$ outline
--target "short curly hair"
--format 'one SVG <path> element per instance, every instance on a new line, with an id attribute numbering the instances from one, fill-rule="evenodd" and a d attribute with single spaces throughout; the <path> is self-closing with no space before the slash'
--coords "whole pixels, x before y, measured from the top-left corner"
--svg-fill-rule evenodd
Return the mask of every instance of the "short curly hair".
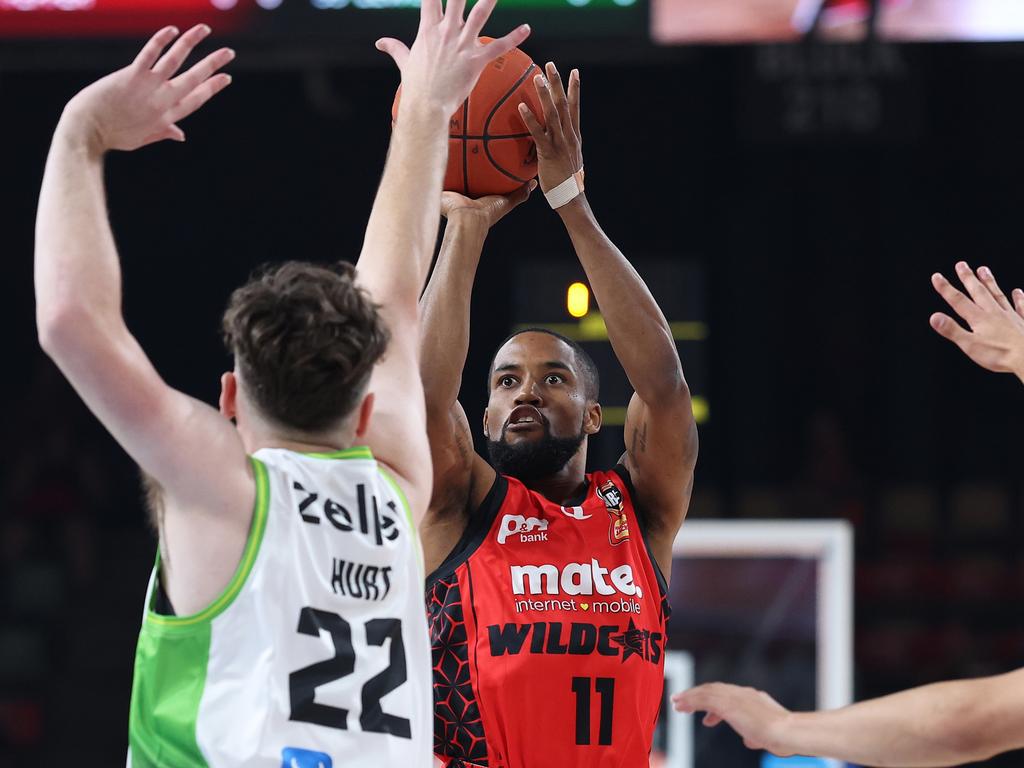
<path id="1" fill-rule="evenodd" d="M 224 343 L 233 354 L 246 391 L 263 416 L 277 425 L 306 432 L 320 432 L 338 425 L 355 410 L 365 392 L 375 363 L 384 355 L 390 336 L 378 308 L 367 292 L 356 285 L 354 266 L 343 262 L 329 266 L 291 261 L 258 269 L 247 283 L 232 293 L 222 321 Z"/>

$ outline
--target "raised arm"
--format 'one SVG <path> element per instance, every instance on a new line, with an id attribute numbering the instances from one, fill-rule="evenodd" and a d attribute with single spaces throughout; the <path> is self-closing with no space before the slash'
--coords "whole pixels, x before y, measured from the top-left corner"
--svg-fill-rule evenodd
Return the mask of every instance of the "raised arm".
<path id="1" fill-rule="evenodd" d="M 152 38 L 131 65 L 92 84 L 68 102 L 55 132 L 41 188 L 36 228 L 35 279 L 39 341 L 95 415 L 141 468 L 162 487 L 167 509 L 175 510 L 168 524 L 197 562 L 223 561 L 241 552 L 251 518 L 255 487 L 242 443 L 232 424 L 211 407 L 173 389 L 164 382 L 126 326 L 122 313 L 120 263 L 108 221 L 103 182 L 103 158 L 108 150 L 133 150 L 161 139 L 184 140 L 184 133 L 176 124 L 230 83 L 228 75 L 214 73 L 234 57 L 230 49 L 217 50 L 182 75 L 174 76 L 190 52 L 210 31 L 203 26 L 191 29 L 164 52 L 179 32 L 167 27 Z M 197 593 L 195 600 L 202 605 L 205 596 Z"/>
<path id="2" fill-rule="evenodd" d="M 410 49 L 395 39 L 379 39 L 377 47 L 391 56 L 401 71 L 403 93 L 385 169 L 370 217 L 357 267 L 358 279 L 378 303 L 393 336 L 387 354 L 375 370 L 370 386 L 376 400 L 367 441 L 378 458 L 398 475 L 418 521 L 429 504 L 431 482 L 429 451 L 425 431 L 425 407 L 419 377 L 419 326 L 417 304 L 429 266 L 435 240 L 447 150 L 447 120 L 468 95 L 486 64 L 521 43 L 530 33 L 526 24 L 486 46 L 477 40 L 497 0 L 480 0 L 464 20 L 465 0 L 451 0 L 443 13 L 440 0 L 423 0 L 417 38 Z"/>
<path id="3" fill-rule="evenodd" d="M 635 391 L 628 409 L 625 429 L 626 449 L 624 462 L 631 475 L 639 500 L 647 512 L 651 547 L 664 572 L 668 574 L 672 542 L 686 514 L 698 445 L 689 392 L 668 323 L 641 277 L 600 227 L 583 193 L 558 209 L 608 328 L 609 340 Z M 538 147 L 540 185 L 545 194 L 583 169 L 579 112 L 580 80 L 577 69 L 571 72 L 567 94 L 554 63 L 546 64 L 547 79 L 539 75 L 534 80 L 544 113 L 545 129 L 524 103 L 519 110 Z"/>
<path id="4" fill-rule="evenodd" d="M 469 513 L 482 499 L 493 482 L 495 471 L 474 451 L 471 428 L 458 398 L 469 342 L 471 294 L 484 242 L 492 226 L 528 197 L 536 183 L 532 182 L 507 196 L 489 196 L 474 200 L 452 192 L 442 194 L 442 212 L 447 220 L 442 243 L 432 275 L 420 303 L 422 318 L 420 341 L 421 360 L 420 373 L 425 393 L 428 432 L 433 470 L 433 491 L 428 514 L 421 529 L 428 570 L 437 565 L 460 537 Z"/>
<path id="5" fill-rule="evenodd" d="M 1018 288 L 1012 291 L 1012 301 L 1005 296 L 988 267 L 981 267 L 975 273 L 966 262 L 957 262 L 955 271 L 967 291 L 966 295 L 955 287 L 940 273 L 932 275 L 932 285 L 970 329 L 966 330 L 952 318 L 943 313 L 933 313 L 929 322 L 935 331 L 958 346 L 968 357 L 982 367 L 990 371 L 1012 373 L 1024 382 L 1024 291 Z"/>
<path id="6" fill-rule="evenodd" d="M 1024 747 L 1024 669 L 993 677 L 939 683 L 916 688 L 831 711 L 797 713 L 786 710 L 765 693 L 752 689 L 717 683 L 702 685 L 672 697 L 675 709 L 687 713 L 705 711 L 704 725 L 713 726 L 723 721 L 732 726 L 750 749 L 764 749 L 781 756 L 800 755 L 826 757 L 860 765 L 883 766 L 948 766 L 984 760 L 1003 752 Z"/>

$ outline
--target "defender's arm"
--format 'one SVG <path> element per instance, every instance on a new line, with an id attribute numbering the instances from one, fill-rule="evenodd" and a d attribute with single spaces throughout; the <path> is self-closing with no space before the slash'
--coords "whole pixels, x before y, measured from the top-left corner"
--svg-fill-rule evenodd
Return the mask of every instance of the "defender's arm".
<path id="1" fill-rule="evenodd" d="M 525 25 L 485 46 L 477 39 L 497 0 L 481 0 L 463 20 L 464 0 L 453 0 L 442 13 L 440 0 L 425 0 L 421 6 L 421 22 L 411 50 L 395 39 L 380 39 L 376 46 L 393 58 L 401 71 L 403 93 L 385 169 L 368 225 L 357 268 L 360 282 L 379 304 L 393 337 L 384 359 L 377 365 L 370 385 L 376 399 L 367 442 L 380 460 L 394 470 L 408 497 L 417 523 L 428 507 L 431 488 L 430 453 L 425 431 L 426 411 L 419 375 L 419 324 L 417 303 L 428 270 L 436 235 L 440 196 L 447 155 L 447 126 L 449 117 L 469 93 L 486 64 L 521 43 L 530 33 Z"/>
<path id="2" fill-rule="evenodd" d="M 861 765 L 890 766 L 948 766 L 985 760 L 999 753 L 1024 747 L 1024 669 L 993 677 L 939 683 L 916 688 L 831 711 L 795 713 L 784 709 L 765 693 L 752 689 L 717 683 L 703 685 L 672 697 L 676 710 L 685 712 L 706 711 L 705 723 L 709 727 L 725 721 L 739 733 L 747 746 L 785 756 L 795 754 L 826 757 Z"/>
<path id="3" fill-rule="evenodd" d="M 120 266 L 107 215 L 103 183 L 103 155 L 110 149 L 132 150 L 161 139 L 185 139 L 175 122 L 193 112 L 230 82 L 227 75 L 213 73 L 234 57 L 226 48 L 213 53 L 184 74 L 173 77 L 190 52 L 210 31 L 198 26 L 181 37 L 163 56 L 161 52 L 179 33 L 167 27 L 150 40 L 133 64 L 87 87 L 66 106 L 54 136 L 41 189 L 36 227 L 35 276 L 39 341 L 95 415 L 136 462 L 162 487 L 172 537 L 198 566 L 193 575 L 208 589 L 187 590 L 199 605 L 218 592 L 235 567 L 229 563 L 221 574 L 214 565 L 242 552 L 256 495 L 252 473 L 236 429 L 214 409 L 166 385 L 126 326 L 122 315 Z"/>

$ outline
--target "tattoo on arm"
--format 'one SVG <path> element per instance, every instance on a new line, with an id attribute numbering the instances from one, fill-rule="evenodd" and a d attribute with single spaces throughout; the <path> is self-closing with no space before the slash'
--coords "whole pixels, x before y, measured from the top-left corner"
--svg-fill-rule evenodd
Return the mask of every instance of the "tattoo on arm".
<path id="1" fill-rule="evenodd" d="M 464 465 L 468 465 L 469 464 L 472 451 L 472 446 L 468 444 L 466 437 L 460 430 L 456 429 L 455 436 L 455 443 L 461 459 Z"/>
<path id="2" fill-rule="evenodd" d="M 646 452 L 647 446 L 647 423 L 645 420 L 641 425 L 633 430 L 632 438 L 629 452 L 631 456 L 635 458 L 639 448 L 639 452 Z"/>

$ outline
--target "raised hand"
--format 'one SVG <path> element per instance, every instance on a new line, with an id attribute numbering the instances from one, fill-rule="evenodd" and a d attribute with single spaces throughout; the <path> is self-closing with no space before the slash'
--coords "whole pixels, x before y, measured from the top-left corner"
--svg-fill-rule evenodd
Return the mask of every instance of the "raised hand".
<path id="1" fill-rule="evenodd" d="M 578 69 L 570 71 L 568 91 L 564 88 L 560 74 L 553 62 L 548 62 L 545 67 L 546 76 L 538 74 L 533 80 L 542 106 L 545 125 L 541 124 L 528 105 L 522 102 L 519 106 L 520 114 L 536 145 L 538 157 L 538 177 L 542 191 L 546 192 L 563 182 L 583 167 L 580 126 L 580 79 Z"/>
<path id="2" fill-rule="evenodd" d="M 411 50 L 395 38 L 382 38 L 376 42 L 376 47 L 391 56 L 401 72 L 402 88 L 402 107 L 421 99 L 431 105 L 443 107 L 446 115 L 451 114 L 467 97 L 487 64 L 521 44 L 530 34 L 530 27 L 524 23 L 503 37 L 486 44 L 478 39 L 484 25 L 493 11 L 497 0 L 479 0 L 464 20 L 465 0 L 450 0 L 442 13 L 441 0 L 422 0 L 419 29 Z"/>
<path id="3" fill-rule="evenodd" d="M 932 275 L 932 284 L 953 310 L 970 327 L 969 331 L 945 313 L 934 313 L 930 318 L 930 324 L 935 331 L 958 346 L 969 358 L 989 371 L 1014 373 L 1024 382 L 1024 292 L 1016 288 L 1012 293 L 1013 303 L 1006 297 L 988 267 L 981 267 L 975 273 L 966 262 L 958 262 L 954 269 L 968 294 L 961 292 L 939 273 Z"/>
<path id="4" fill-rule="evenodd" d="M 470 219 L 481 224 L 488 230 L 513 209 L 525 201 L 536 187 L 538 182 L 532 181 L 506 195 L 491 195 L 478 198 L 470 198 L 454 192 L 446 191 L 441 194 L 441 214 L 451 221 L 458 219 L 465 220 Z"/>
<path id="5" fill-rule="evenodd" d="M 752 688 L 711 682 L 671 696 L 675 711 L 691 714 L 700 711 L 706 712 L 703 722 L 705 726 L 713 727 L 724 721 L 732 727 L 742 738 L 745 746 L 751 749 L 764 749 L 780 756 L 789 756 L 794 752 L 787 749 L 779 733 L 790 713 L 766 693 Z"/>
<path id="6" fill-rule="evenodd" d="M 236 56 L 231 49 L 222 48 L 209 55 L 181 75 L 176 74 L 190 53 L 211 31 L 207 25 L 197 25 L 179 37 L 179 30 L 167 26 L 153 36 L 130 65 L 103 78 L 82 90 L 67 105 L 62 120 L 66 127 L 83 132 L 91 148 L 99 152 L 111 150 L 132 150 L 165 139 L 185 141 L 185 134 L 176 123 L 196 111 L 231 82 L 231 76 L 217 72 Z M 164 52 L 176 37 L 176 42 Z"/>

